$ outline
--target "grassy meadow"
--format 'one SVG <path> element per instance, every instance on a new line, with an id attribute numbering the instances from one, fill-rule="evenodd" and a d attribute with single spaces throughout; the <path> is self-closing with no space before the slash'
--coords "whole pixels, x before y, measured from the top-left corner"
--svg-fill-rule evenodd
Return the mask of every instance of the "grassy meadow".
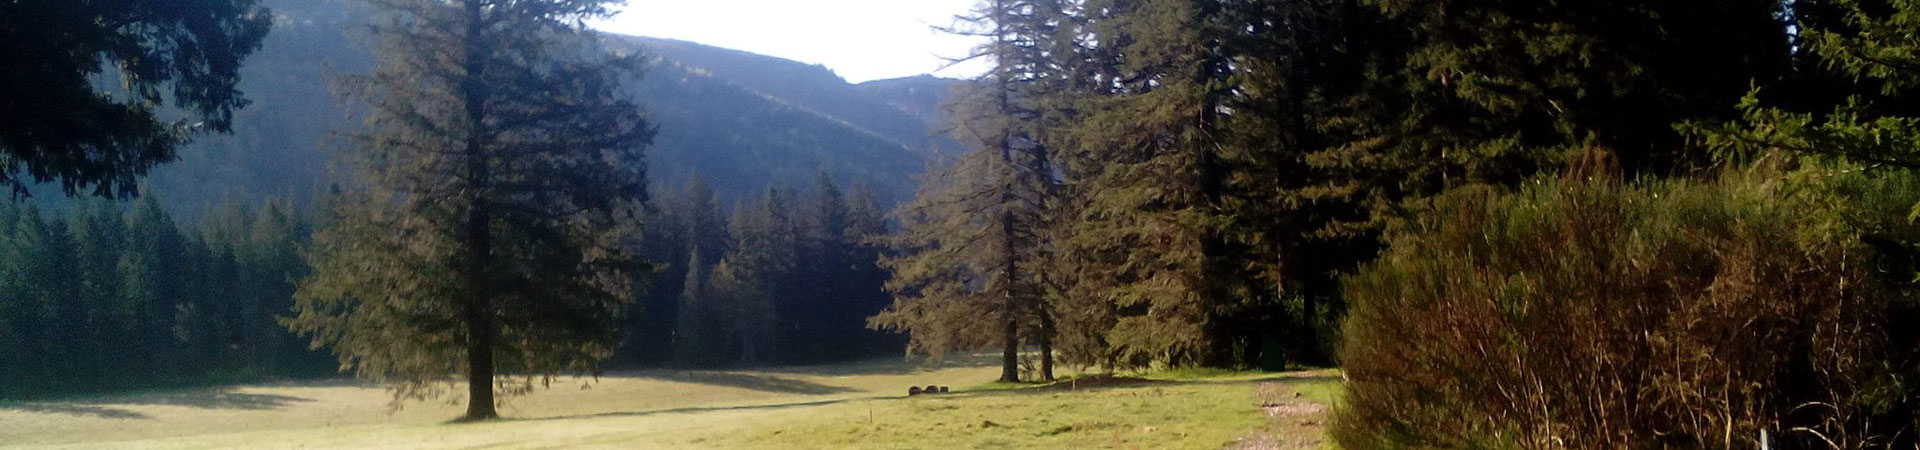
<path id="1" fill-rule="evenodd" d="M 411 403 L 393 411 L 387 393 L 378 387 L 342 380 L 176 390 L 42 402 L 0 403 L 0 448 L 171 449 L 228 448 L 445 448 L 1121 448 L 1266 449 L 1320 448 L 1321 417 L 1337 395 L 1338 378 L 1329 372 L 1171 374 L 1114 380 L 1093 378 L 1047 386 L 982 385 L 997 375 L 998 368 L 977 360 L 924 369 L 896 361 L 870 361 L 840 365 L 748 371 L 687 371 L 657 370 L 611 373 L 588 385 L 579 380 L 556 381 L 551 388 L 511 400 L 501 411 L 510 419 L 480 424 L 447 424 L 463 407 L 453 403 Z M 908 385 L 952 385 L 956 392 L 940 396 L 905 397 Z"/>

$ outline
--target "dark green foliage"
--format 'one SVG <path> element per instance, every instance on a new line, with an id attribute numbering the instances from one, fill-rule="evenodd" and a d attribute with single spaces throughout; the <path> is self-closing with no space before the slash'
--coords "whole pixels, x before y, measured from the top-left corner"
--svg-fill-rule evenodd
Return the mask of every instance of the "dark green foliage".
<path id="1" fill-rule="evenodd" d="M 1808 4 L 1828 14 L 1800 16 L 1801 60 L 1808 67 L 1801 76 L 1823 92 L 1840 92 L 1837 98 L 1828 99 L 1793 91 L 1777 93 L 1762 87 L 1739 104 L 1744 119 L 1730 124 L 1690 124 L 1686 129 L 1701 137 L 1705 144 L 1736 160 L 1749 160 L 1781 150 L 1805 154 L 1834 156 L 1864 163 L 1920 169 L 1920 111 L 1912 107 L 1916 76 L 1920 76 L 1920 59 L 1914 52 L 1920 49 L 1920 4 L 1900 1 L 1886 2 L 1842 0 Z"/>
<path id="2" fill-rule="evenodd" d="M 89 201 L 65 218 L 44 216 L 33 205 L 0 205 L 0 292 L 0 370 L 0 400 L 261 379 L 266 377 L 319 376 L 335 372 L 325 354 L 308 350 L 297 337 L 275 323 L 288 310 L 295 281 L 305 273 L 305 265 L 294 253 L 308 241 L 307 223 L 282 201 L 256 208 L 231 206 L 216 211 L 205 225 L 182 229 L 148 196 L 123 213 L 121 205 Z"/>
<path id="3" fill-rule="evenodd" d="M 993 289 L 1004 281 L 996 267 L 1004 267 L 1005 241 L 993 238 L 1001 231 L 993 206 L 997 201 L 991 178 L 975 175 L 987 172 L 979 168 L 996 163 L 998 154 L 986 151 L 968 152 L 954 167 L 929 174 L 922 183 L 922 193 L 896 213 L 902 229 L 887 238 L 890 251 L 881 264 L 892 274 L 886 288 L 895 295 L 891 306 L 870 320 L 871 327 L 905 333 L 909 339 L 907 351 L 939 357 L 950 351 L 973 351 L 1008 347 L 1003 309 L 1005 288 Z"/>
<path id="4" fill-rule="evenodd" d="M 708 277 L 714 270 L 706 263 L 698 249 L 692 251 L 686 267 L 675 312 L 670 343 L 674 362 L 688 366 L 710 366 L 724 364 L 729 334 L 724 331 L 720 306 L 714 301 Z"/>
<path id="5" fill-rule="evenodd" d="M 713 284 L 707 287 L 715 296 L 716 310 L 734 344 L 731 351 L 742 365 L 757 365 L 776 344 L 783 348 L 804 348 L 805 343 L 794 339 L 806 339 L 793 319 L 811 309 L 824 307 L 802 286 L 801 269 L 802 236 L 793 211 L 795 203 L 791 194 L 776 187 L 767 191 L 765 195 L 736 206 L 730 224 L 730 232 L 735 242 L 714 269 Z"/>
<path id="6" fill-rule="evenodd" d="M 1332 164 L 1320 157 L 1329 147 L 1352 138 L 1329 126 L 1348 104 L 1342 102 L 1362 91 L 1371 54 L 1396 35 L 1381 31 L 1383 18 L 1376 9 L 1347 0 L 1313 0 L 1288 2 L 1265 2 L 1265 6 L 1241 9 L 1239 14 L 1257 18 L 1255 31 L 1228 42 L 1235 53 L 1244 54 L 1237 88 L 1247 93 L 1234 99 L 1225 128 L 1233 130 L 1224 140 L 1220 159 L 1232 168 L 1221 203 L 1227 213 L 1220 222 L 1221 232 L 1241 253 L 1234 258 L 1247 263 L 1241 292 L 1248 297 L 1241 313 L 1220 317 L 1236 345 L 1246 346 L 1242 363 L 1260 362 L 1261 368 L 1276 369 L 1290 363 L 1331 364 L 1331 333 L 1337 329 L 1343 302 L 1337 284 L 1338 276 L 1373 256 L 1376 245 L 1370 210 L 1383 208 L 1356 188 L 1378 174 L 1357 174 L 1354 167 Z"/>
<path id="7" fill-rule="evenodd" d="M 1054 186 L 1035 204 L 1036 238 L 1018 243 L 1039 257 L 1049 319 L 1060 319 L 1039 337 L 1061 337 L 1066 359 L 1080 365 L 1130 366 L 1155 364 L 1283 367 L 1287 362 L 1330 363 L 1330 339 L 1344 307 L 1337 278 L 1375 255 L 1384 224 L 1407 218 L 1406 206 L 1465 184 L 1512 186 L 1539 174 L 1569 172 L 1596 177 L 1687 176 L 1712 163 L 1707 154 L 1689 146 L 1673 123 L 1734 118 L 1734 103 L 1748 86 L 1782 84 L 1795 66 L 1781 3 L 1764 1 L 1566 3 L 1482 0 L 1436 3 L 1387 0 L 1087 0 L 984 2 L 984 11 L 1011 4 L 1018 14 L 987 16 L 977 24 L 1008 27 L 996 44 L 1012 49 L 996 66 L 1022 85 L 1000 117 L 1022 150 L 1041 149 L 1043 164 L 1018 164 Z M 982 169 L 945 184 L 992 186 L 1007 175 Z"/>
<path id="8" fill-rule="evenodd" d="M 495 418 L 496 383 L 511 396 L 561 372 L 588 373 L 619 344 L 619 309 L 631 299 L 633 277 L 648 267 L 634 257 L 646 186 L 643 153 L 653 131 L 619 86 L 640 69 L 640 55 L 607 56 L 583 21 L 608 16 L 608 2 L 591 0 L 499 1 L 375 0 L 370 3 L 387 16 L 374 30 L 380 44 L 372 73 L 348 79 L 348 89 L 367 111 L 351 160 L 356 186 L 331 205 L 336 221 L 318 234 L 312 259 L 316 275 L 303 281 L 289 326 L 334 351 L 343 367 L 392 386 L 397 400 L 434 397 L 456 374 L 465 376 L 469 420 Z"/>
<path id="9" fill-rule="evenodd" d="M 1055 217 L 1050 209 L 1059 191 L 1047 126 L 1041 120 L 1053 92 L 1068 77 L 1047 52 L 1069 36 L 1056 30 L 1067 17 L 1067 1 L 985 0 L 953 33 L 986 39 L 971 57 L 988 60 L 993 68 L 962 91 L 948 113 L 967 152 L 923 179 L 919 197 L 901 208 L 905 228 L 891 242 L 897 255 L 884 264 L 896 277 L 888 284 L 896 299 L 893 305 L 870 321 L 873 327 L 910 335 L 909 352 L 924 352 L 937 358 L 951 351 L 975 351 L 994 346 L 1001 352 L 1002 382 L 1020 382 L 1018 352 L 1023 343 L 1037 343 L 1042 349 L 1039 379 L 1052 380 L 1053 305 L 1049 301 L 1049 232 Z"/>
<path id="10" fill-rule="evenodd" d="M 31 184 L 56 182 L 68 196 L 84 190 L 99 196 L 131 196 L 137 192 L 136 180 L 157 165 L 174 160 L 176 146 L 194 134 L 231 131 L 235 112 L 249 103 L 237 88 L 241 62 L 258 49 L 272 22 L 272 16 L 254 0 L 31 0 L 0 3 L 0 52 L 9 58 L 8 70 L 0 71 L 0 186 L 18 196 Z M 164 117 L 175 111 L 187 113 L 179 118 Z"/>
<path id="11" fill-rule="evenodd" d="M 677 305 L 670 319 L 673 362 L 680 366 L 713 367 L 819 363 L 873 355 L 891 347 L 894 341 L 864 329 L 864 318 L 880 310 L 887 300 L 881 288 L 884 278 L 877 267 L 878 247 L 865 241 L 886 231 L 871 194 L 862 187 L 845 194 L 823 173 L 813 188 L 797 195 L 785 189 L 771 189 L 736 206 L 730 225 L 720 226 L 709 202 L 683 203 L 677 217 L 706 217 L 690 223 L 695 240 L 665 243 L 690 256 L 687 263 L 670 266 L 664 272 L 682 274 L 682 281 L 643 296 L 644 303 L 661 304 L 672 294 Z M 628 363 L 660 362 L 660 352 L 631 349 Z M 703 184 L 692 184 L 687 199 L 702 199 Z M 710 265 L 708 251 L 723 255 Z"/>
<path id="12" fill-rule="evenodd" d="M 1429 169 L 1410 174 L 1415 182 L 1440 185 L 1490 181 L 1512 183 L 1529 176 L 1529 168 L 1552 168 L 1592 147 L 1611 155 L 1628 175 L 1679 173 L 1707 162 L 1704 154 L 1690 153 L 1671 125 L 1688 119 L 1730 117 L 1732 103 L 1750 85 L 1772 83 L 1785 74 L 1789 61 L 1787 29 L 1778 18 L 1784 3 L 1770 0 L 1662 1 L 1552 3 L 1492 0 L 1439 3 L 1395 0 L 1370 1 L 1387 12 L 1390 26 L 1406 30 L 1405 41 L 1382 46 L 1382 63 L 1399 63 L 1377 74 L 1403 101 L 1381 104 L 1379 113 L 1396 119 L 1379 121 L 1393 141 L 1382 144 L 1406 154 L 1436 159 Z"/>
<path id="13" fill-rule="evenodd" d="M 1232 72 L 1225 38 L 1237 24 L 1224 1 L 1152 1 L 1148 2 L 1090 2 L 1090 9 L 1104 9 L 1108 15 L 1089 22 L 1088 31 L 1116 48 L 1097 62 L 1121 81 L 1085 101 L 1088 111 L 1074 130 L 1072 146 L 1085 154 L 1077 161 L 1081 202 L 1071 225 L 1064 253 L 1080 255 L 1079 292 L 1109 301 L 1115 317 L 1105 339 L 1120 361 L 1228 365 L 1232 345 L 1218 318 L 1238 314 L 1243 307 L 1234 281 L 1243 277 L 1232 264 L 1233 246 L 1219 230 L 1229 173 L 1221 154 Z"/>
<path id="14" fill-rule="evenodd" d="M 1775 448 L 1888 448 L 1912 446 L 1914 396 L 1900 380 L 1914 367 L 1913 299 L 1910 277 L 1874 269 L 1910 266 L 1911 250 L 1875 242 L 1909 242 L 1920 230 L 1904 219 L 1903 207 L 1920 201 L 1920 185 L 1908 174 L 1863 174 L 1853 167 L 1813 165 L 1794 173 L 1760 167 L 1711 180 L 1654 182 L 1624 186 L 1608 181 L 1540 181 L 1511 194 L 1475 187 L 1440 197 L 1417 219 L 1390 233 L 1391 250 L 1349 279 L 1347 294 L 1353 305 L 1342 354 L 1350 384 L 1333 432 L 1344 448 L 1756 448 L 1761 429 L 1773 432 Z"/>
<path id="15" fill-rule="evenodd" d="M 655 366 L 674 360 L 687 360 L 676 352 L 683 351 L 676 341 L 687 333 L 681 330 L 684 296 L 692 293 L 684 288 L 702 284 L 689 282 L 691 267 L 698 267 L 703 271 L 710 270 L 715 255 L 725 255 L 730 241 L 726 221 L 717 204 L 713 190 L 697 173 L 686 185 L 684 194 L 660 189 L 653 197 L 655 225 L 645 232 L 641 250 L 646 260 L 657 262 L 658 272 L 639 282 L 635 305 L 627 309 L 626 339 L 611 363 L 623 366 Z M 701 264 L 689 263 L 697 251 Z"/>

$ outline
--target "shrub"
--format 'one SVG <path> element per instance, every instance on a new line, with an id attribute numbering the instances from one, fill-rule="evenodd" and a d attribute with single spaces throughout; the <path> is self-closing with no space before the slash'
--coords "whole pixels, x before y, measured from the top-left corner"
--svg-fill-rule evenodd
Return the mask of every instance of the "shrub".
<path id="1" fill-rule="evenodd" d="M 1810 170 L 1788 173 L 1758 169 L 1709 181 L 1668 181 L 1634 184 L 1542 180 L 1509 194 L 1490 188 L 1464 190 L 1439 198 L 1389 234 L 1390 250 L 1345 282 L 1351 306 L 1341 357 L 1350 382 L 1331 433 L 1344 448 L 1755 448 L 1762 428 L 1774 435 L 1774 448 L 1850 448 L 1914 444 L 1913 397 L 1905 383 L 1913 365 L 1915 317 L 1908 286 L 1915 278 L 1909 244 L 1917 234 L 1906 216 L 1920 198 L 1920 190 L 1910 177 Z"/>

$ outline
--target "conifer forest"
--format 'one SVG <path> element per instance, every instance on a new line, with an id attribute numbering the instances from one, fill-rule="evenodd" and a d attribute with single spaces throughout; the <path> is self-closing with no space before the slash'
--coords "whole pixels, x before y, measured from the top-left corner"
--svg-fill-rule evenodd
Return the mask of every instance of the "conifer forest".
<path id="1" fill-rule="evenodd" d="M 581 0 L 0 0 L 0 343 L 0 448 L 809 448 L 1920 449 L 1920 98 L 1920 0 L 942 0 L 938 2 Z M 924 41 L 964 43 L 920 66 L 890 48 Z M 906 12 L 937 16 L 898 33 Z M 909 76 L 867 75 L 863 60 Z M 809 43 L 851 33 L 845 46 Z"/>

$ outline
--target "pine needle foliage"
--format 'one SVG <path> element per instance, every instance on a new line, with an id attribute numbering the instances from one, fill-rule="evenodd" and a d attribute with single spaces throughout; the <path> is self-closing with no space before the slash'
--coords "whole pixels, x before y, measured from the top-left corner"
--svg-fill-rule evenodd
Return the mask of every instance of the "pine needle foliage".
<path id="1" fill-rule="evenodd" d="M 258 50 L 273 25 L 273 14 L 254 0 L 30 0 L 0 3 L 0 54 L 8 55 L 11 64 L 0 76 L 0 188 L 18 198 L 35 184 L 52 183 L 69 196 L 83 193 L 104 197 L 123 198 L 139 194 L 138 179 L 158 165 L 175 160 L 177 148 L 196 135 L 232 132 L 234 113 L 250 103 L 239 87 L 241 64 Z"/>
<path id="2" fill-rule="evenodd" d="M 1063 78 L 1048 51 L 1054 47 L 1067 2 L 1047 0 L 990 0 L 983 2 L 951 32 L 988 39 L 971 57 L 988 60 L 994 68 L 959 92 L 952 108 L 956 134 L 971 151 L 924 179 L 919 197 L 902 208 L 903 230 L 892 245 L 898 256 L 885 264 L 896 276 L 888 288 L 897 294 L 894 306 L 870 320 L 871 327 L 910 334 L 910 349 L 941 355 L 950 350 L 977 350 L 997 344 L 1002 353 L 1002 381 L 1019 382 L 1018 352 L 1023 342 L 1038 343 L 1042 349 L 1041 379 L 1052 380 L 1053 309 L 1048 300 L 1050 206 L 1058 190 L 1042 114 L 1047 91 Z"/>
<path id="3" fill-rule="evenodd" d="M 642 151 L 653 135 L 639 108 L 618 91 L 619 83 L 635 75 L 641 61 L 636 54 L 607 56 L 584 26 L 586 20 L 609 15 L 607 0 L 371 0 L 387 18 L 373 27 L 379 59 L 372 73 L 348 78 L 343 86 L 365 111 L 365 126 L 346 165 L 355 170 L 331 211 L 338 218 L 318 235 L 311 257 L 316 275 L 302 283 L 290 327 L 338 354 L 342 368 L 393 387 L 396 401 L 439 397 L 457 374 L 466 376 L 469 420 L 495 418 L 496 386 L 508 395 L 522 393 L 562 372 L 587 373 L 618 344 L 618 309 L 631 298 L 634 273 L 647 267 L 630 254 L 645 192 Z"/>

